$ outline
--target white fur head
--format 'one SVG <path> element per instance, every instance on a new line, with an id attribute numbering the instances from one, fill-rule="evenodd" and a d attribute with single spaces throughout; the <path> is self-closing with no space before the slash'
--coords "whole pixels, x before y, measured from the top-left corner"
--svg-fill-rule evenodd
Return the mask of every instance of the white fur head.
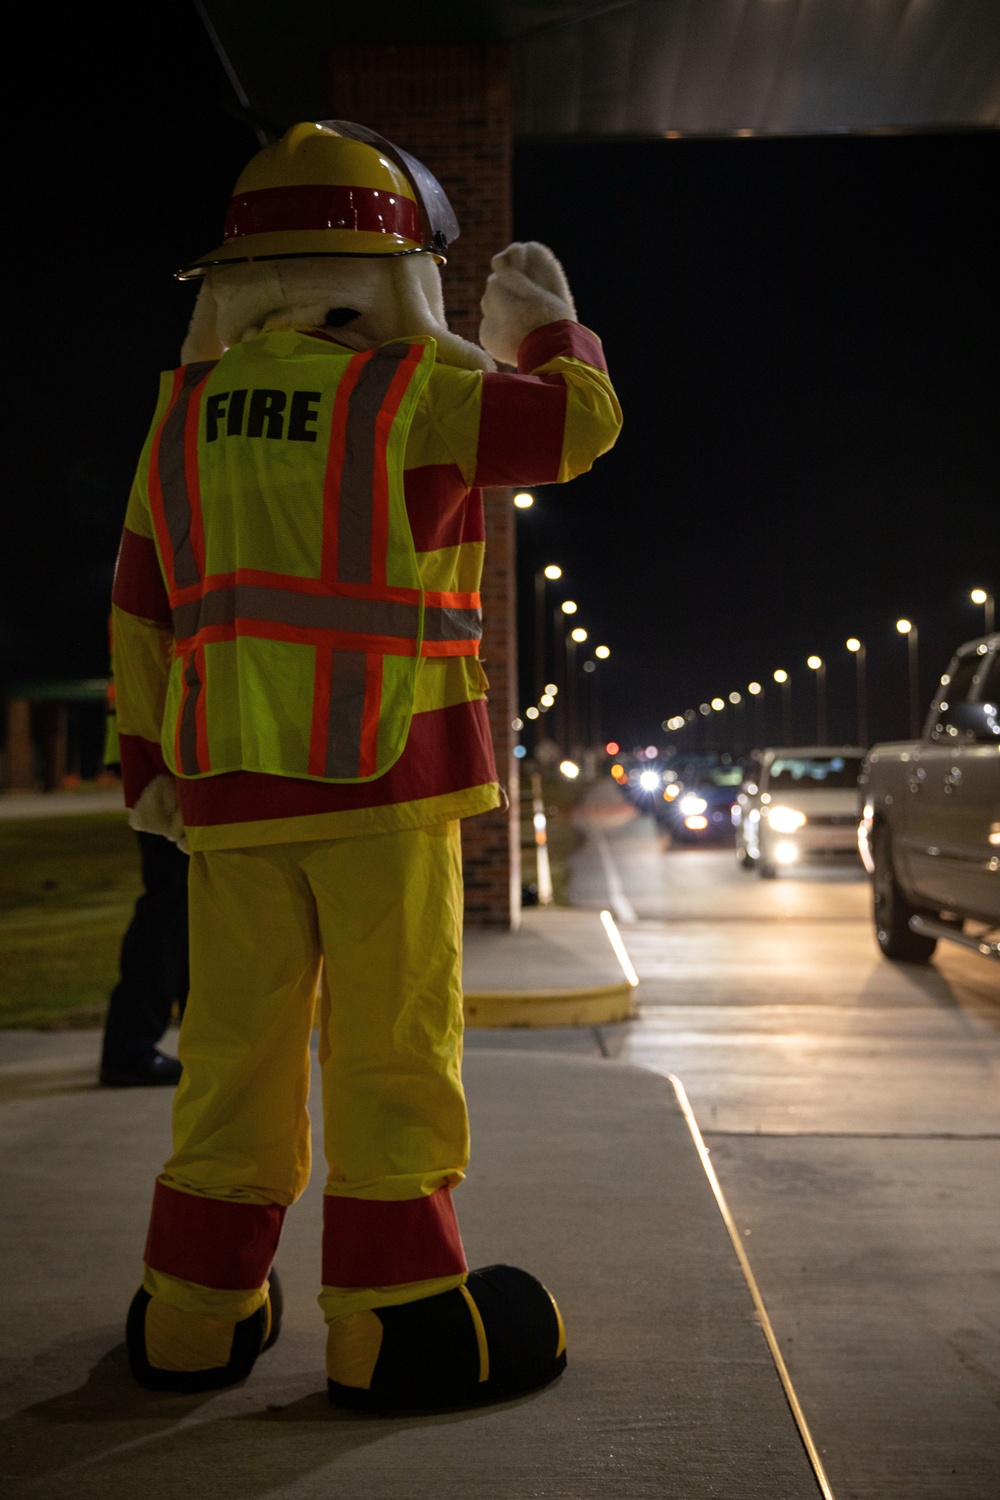
<path id="1" fill-rule="evenodd" d="M 447 329 L 438 267 L 429 254 L 415 254 L 396 257 L 337 257 L 266 261 L 213 268 L 204 279 L 181 355 L 182 363 L 219 358 L 226 348 L 276 328 L 324 328 L 347 347 L 364 351 L 394 338 L 428 334 L 436 339 L 439 361 L 468 369 L 493 370 L 494 362 L 482 348 L 458 337 Z"/>

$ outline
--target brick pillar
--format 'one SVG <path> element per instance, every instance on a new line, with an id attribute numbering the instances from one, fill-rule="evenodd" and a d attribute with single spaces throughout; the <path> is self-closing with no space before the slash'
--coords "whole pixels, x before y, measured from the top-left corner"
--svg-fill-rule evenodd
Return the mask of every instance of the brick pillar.
<path id="1" fill-rule="evenodd" d="M 495 45 L 413 46 L 335 48 L 331 58 L 331 116 L 365 124 L 420 159 L 440 180 L 454 208 L 462 231 L 442 273 L 449 325 L 463 337 L 476 341 L 480 316 L 479 304 L 492 256 L 510 242 L 511 96 L 508 49 Z M 467 923 L 479 926 L 517 926 L 520 915 L 520 825 L 518 779 L 511 724 L 517 710 L 517 682 L 514 517 L 509 489 L 485 491 L 486 560 L 483 584 L 484 628 L 482 656 L 490 681 L 489 713 L 500 778 L 510 796 L 510 810 L 481 815 L 463 823 Z"/>
<path id="2" fill-rule="evenodd" d="M 11 698 L 7 704 L 7 743 L 5 784 L 8 790 L 14 791 L 33 790 L 35 786 L 34 752 L 31 735 L 31 717 L 30 702 L 23 698 Z"/>

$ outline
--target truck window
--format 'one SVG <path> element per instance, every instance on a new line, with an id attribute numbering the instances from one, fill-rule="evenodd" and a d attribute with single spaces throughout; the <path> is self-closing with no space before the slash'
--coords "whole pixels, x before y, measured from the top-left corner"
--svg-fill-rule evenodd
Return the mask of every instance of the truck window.
<path id="1" fill-rule="evenodd" d="M 954 710 L 966 702 L 974 678 L 983 665 L 981 656 L 973 653 L 959 659 L 949 679 L 942 678 L 938 699 L 936 717 L 931 737 L 935 740 L 954 737 L 964 725 L 959 725 L 959 717 Z"/>

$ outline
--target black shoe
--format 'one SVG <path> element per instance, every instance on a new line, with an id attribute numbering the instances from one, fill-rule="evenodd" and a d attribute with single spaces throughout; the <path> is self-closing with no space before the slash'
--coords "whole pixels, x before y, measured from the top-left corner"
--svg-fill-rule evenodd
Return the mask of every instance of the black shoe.
<path id="1" fill-rule="evenodd" d="M 152 1059 L 145 1064 L 120 1067 L 102 1064 L 99 1079 L 101 1085 L 111 1087 L 126 1087 L 160 1085 L 176 1085 L 182 1076 L 182 1065 L 178 1059 L 155 1050 Z"/>
<path id="2" fill-rule="evenodd" d="M 164 1370 L 151 1365 L 147 1356 L 145 1338 L 145 1314 L 151 1298 L 143 1288 L 137 1292 L 129 1309 L 126 1328 L 126 1343 L 131 1371 L 138 1383 L 150 1390 L 199 1394 L 238 1384 L 248 1377 L 259 1355 L 273 1347 L 280 1333 L 283 1307 L 282 1288 L 273 1267 L 270 1273 L 268 1299 L 261 1308 L 234 1326 L 229 1358 L 226 1365 L 211 1369 L 186 1372 Z"/>
<path id="3" fill-rule="evenodd" d="M 465 1286 L 419 1301 L 373 1310 L 382 1330 L 367 1387 L 327 1380 L 330 1403 L 373 1412 L 423 1412 L 471 1406 L 510 1399 L 551 1383 L 566 1367 L 565 1334 L 557 1306 L 545 1287 L 527 1272 L 513 1267 L 498 1265 L 470 1272 Z"/>

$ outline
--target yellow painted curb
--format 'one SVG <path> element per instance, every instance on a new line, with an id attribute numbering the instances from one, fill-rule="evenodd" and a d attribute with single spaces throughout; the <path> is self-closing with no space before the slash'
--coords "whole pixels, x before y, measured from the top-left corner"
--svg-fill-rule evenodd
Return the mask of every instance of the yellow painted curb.
<path id="1" fill-rule="evenodd" d="M 510 991 L 466 992 L 464 1000 L 466 1026 L 485 1029 L 520 1027 L 530 1028 L 588 1026 L 634 1019 L 639 1015 L 632 1000 L 639 980 L 611 914 L 606 910 L 600 913 L 600 920 L 624 975 L 623 981 L 601 986 Z"/>
<path id="2" fill-rule="evenodd" d="M 521 991 L 471 992 L 464 996 L 465 1022 L 469 1028 L 556 1027 L 586 1026 L 634 1019 L 637 1013 L 633 1003 L 633 988 L 626 980 L 615 984 L 586 988 Z"/>

